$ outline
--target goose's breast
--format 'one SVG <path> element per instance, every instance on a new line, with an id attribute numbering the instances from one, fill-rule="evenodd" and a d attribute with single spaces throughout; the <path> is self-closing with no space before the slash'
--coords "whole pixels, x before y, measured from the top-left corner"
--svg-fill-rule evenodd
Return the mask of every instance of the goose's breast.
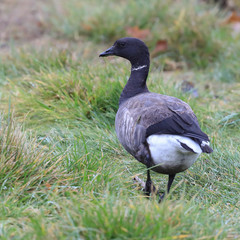
<path id="1" fill-rule="evenodd" d="M 129 153 L 133 154 L 134 152 L 133 145 L 134 147 L 134 133 L 135 131 L 136 123 L 132 115 L 127 108 L 122 108 L 118 110 L 115 121 L 115 127 L 117 135 L 118 138 L 120 142 Z"/>
<path id="2" fill-rule="evenodd" d="M 187 169 L 195 162 L 202 151 L 199 145 L 191 139 L 186 137 L 175 135 L 161 134 L 163 135 L 152 135 L 147 138 L 147 140 L 153 163 L 154 168 L 152 170 L 160 173 L 167 174 L 172 174 L 176 173 L 181 172 Z M 189 148 L 188 150 L 185 148 Z"/>

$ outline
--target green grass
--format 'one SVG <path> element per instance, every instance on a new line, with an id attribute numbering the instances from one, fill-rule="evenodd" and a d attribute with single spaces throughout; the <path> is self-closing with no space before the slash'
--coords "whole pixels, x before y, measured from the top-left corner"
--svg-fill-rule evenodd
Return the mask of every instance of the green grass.
<path id="1" fill-rule="evenodd" d="M 154 48 L 157 40 L 166 39 L 169 45 L 168 56 L 172 59 L 179 61 L 184 61 L 189 65 L 202 68 L 206 68 L 211 63 L 219 59 L 225 50 L 220 47 L 224 42 L 226 34 L 230 37 L 230 31 L 221 24 L 224 18 L 224 13 L 219 13 L 218 7 L 207 4 L 197 2 L 193 0 L 177 2 L 173 0 L 164 1 L 152 0 L 150 4 L 144 0 L 132 1 L 93 1 L 89 9 L 89 2 L 71 0 L 73 1 L 61 1 L 49 8 L 50 14 L 54 15 L 49 20 L 54 30 L 58 36 L 66 37 L 70 39 L 77 39 L 81 36 L 86 36 L 90 39 L 99 43 L 100 41 L 109 42 L 126 35 L 129 27 L 137 26 L 141 29 L 148 29 L 150 32 L 145 40 L 152 51 Z"/>
<path id="2" fill-rule="evenodd" d="M 10 53 L 2 56 L 0 68 L 1 83 L 0 88 L 1 109 L 0 128 L 0 239 L 238 239 L 240 235 L 240 204 L 239 200 L 240 176 L 240 144 L 239 59 L 240 47 L 238 39 L 231 36 L 228 29 L 220 24 L 223 15 L 210 5 L 197 4 L 190 0 L 188 6 L 170 0 L 159 4 L 154 0 L 149 3 L 142 1 L 132 2 L 127 5 L 125 1 L 105 3 L 105 13 L 102 5 L 96 0 L 88 1 L 61 1 L 57 9 L 65 18 L 58 16 L 49 5 L 44 6 L 52 10 L 50 31 L 71 43 L 68 50 L 59 50 L 58 45 L 50 52 L 48 46 L 41 50 L 19 49 L 16 44 Z M 129 65 L 125 61 L 114 58 L 103 60 L 98 58 L 98 54 L 111 45 L 114 39 L 125 35 L 125 26 L 136 26 L 150 29 L 152 34 L 147 42 L 152 50 L 159 37 L 158 33 L 161 28 L 164 38 L 168 39 L 172 51 L 153 58 L 148 84 L 150 91 L 176 96 L 189 103 L 198 117 L 201 127 L 210 137 L 214 152 L 210 155 L 202 155 L 194 165 L 185 172 L 177 175 L 170 195 L 159 205 L 155 195 L 148 200 L 131 179 L 136 175 L 146 180 L 146 168 L 125 152 L 117 139 L 114 129 L 114 120 L 118 105 L 119 96 L 129 74 Z M 184 62 L 184 69 L 168 72 L 162 71 L 168 59 Z M 199 95 L 196 99 L 189 93 L 182 93 L 181 83 L 186 80 L 194 83 Z M 167 176 L 152 173 L 154 183 L 162 191 L 166 188 Z M 174 24 L 177 18 L 182 24 Z M 84 24 L 92 24 L 90 28 L 85 26 L 84 31 Z M 142 15 L 138 11 L 145 9 Z M 84 48 L 89 54 L 84 55 Z"/>

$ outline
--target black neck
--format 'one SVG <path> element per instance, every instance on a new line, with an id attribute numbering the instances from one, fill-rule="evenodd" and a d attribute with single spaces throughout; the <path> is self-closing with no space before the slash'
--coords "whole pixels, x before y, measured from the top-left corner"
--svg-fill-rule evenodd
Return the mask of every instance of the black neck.
<path id="1" fill-rule="evenodd" d="M 135 95 L 146 92 L 150 92 L 149 91 L 147 87 L 146 82 L 149 70 L 149 64 L 150 66 L 149 58 L 146 58 L 145 61 L 139 62 L 136 64 L 132 64 L 131 73 L 130 77 L 121 94 L 119 101 L 119 105 L 128 99 L 135 96 Z"/>

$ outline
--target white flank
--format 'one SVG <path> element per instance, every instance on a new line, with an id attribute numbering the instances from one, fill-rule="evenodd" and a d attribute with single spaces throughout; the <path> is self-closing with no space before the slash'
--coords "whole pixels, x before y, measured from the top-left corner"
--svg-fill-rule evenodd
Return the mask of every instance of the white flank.
<path id="1" fill-rule="evenodd" d="M 185 170 L 191 166 L 195 162 L 202 151 L 199 145 L 191 139 L 187 137 L 184 137 L 176 135 L 163 134 L 161 135 L 152 135 L 147 138 L 147 141 L 149 145 L 149 149 L 153 160 L 155 165 L 158 165 L 162 170 L 162 172 L 172 171 L 173 172 L 180 172 Z M 181 146 L 180 142 L 185 144 L 195 152 L 192 152 L 187 150 Z"/>
<path id="2" fill-rule="evenodd" d="M 136 68 L 132 68 L 132 71 L 136 71 L 141 69 L 147 67 L 147 65 L 143 65 L 141 66 L 140 66 Z"/>

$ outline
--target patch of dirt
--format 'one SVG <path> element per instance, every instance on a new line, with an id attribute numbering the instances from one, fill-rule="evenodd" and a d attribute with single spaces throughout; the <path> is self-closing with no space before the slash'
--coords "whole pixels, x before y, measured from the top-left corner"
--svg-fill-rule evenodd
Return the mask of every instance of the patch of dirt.
<path id="1" fill-rule="evenodd" d="M 32 41 L 43 37 L 46 29 L 46 23 L 47 15 L 46 11 L 43 11 L 43 4 L 47 1 L 45 0 L 1 0 L 0 7 L 0 51 L 5 49 L 9 47 L 9 41 L 12 40 L 16 44 L 27 44 Z"/>

